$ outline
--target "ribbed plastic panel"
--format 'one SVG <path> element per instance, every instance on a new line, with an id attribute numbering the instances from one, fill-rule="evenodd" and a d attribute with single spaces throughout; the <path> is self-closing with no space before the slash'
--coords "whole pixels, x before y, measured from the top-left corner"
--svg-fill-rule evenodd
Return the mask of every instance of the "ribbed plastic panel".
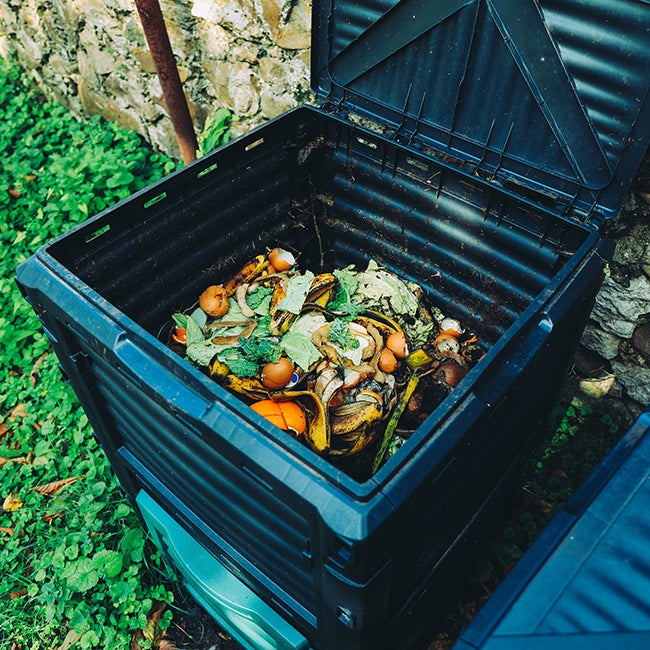
<path id="1" fill-rule="evenodd" d="M 101 398 L 115 428 L 116 439 L 124 441 L 119 451 L 141 481 L 158 492 L 163 488 L 173 494 L 196 517 L 207 523 L 237 556 L 244 553 L 243 559 L 258 572 L 286 590 L 300 605 L 313 614 L 315 592 L 313 577 L 304 555 L 309 549 L 309 528 L 304 516 L 279 499 L 239 467 L 226 460 L 215 448 L 160 405 L 135 389 L 132 383 L 91 349 L 86 346 L 97 393 Z M 220 421 L 221 434 L 227 436 L 237 425 L 224 414 Z"/>
<path id="2" fill-rule="evenodd" d="M 449 154 L 468 164 L 476 173 L 500 185 L 516 185 L 557 199 L 557 212 L 573 210 L 613 216 L 623 199 L 624 192 L 644 152 L 647 131 L 650 66 L 647 25 L 650 6 L 641 0 L 412 0 L 377 0 L 370 2 L 331 0 L 315 4 L 312 83 L 320 97 L 395 131 L 406 142 L 430 148 L 433 155 Z"/>
<path id="3" fill-rule="evenodd" d="M 196 187 L 189 184 L 173 186 L 148 200 L 131 217 L 132 222 L 127 227 L 124 221 L 110 225 L 120 237 L 114 245 L 103 248 L 78 240 L 73 247 L 64 246 L 63 256 L 75 272 L 109 301 L 119 305 L 124 313 L 153 328 L 170 318 L 164 306 L 170 304 L 181 305 L 187 296 L 188 286 L 196 286 L 199 278 L 212 268 L 219 267 L 244 251 L 250 251 L 256 238 L 263 241 L 270 229 L 280 234 L 287 225 L 286 216 L 290 210 L 291 178 L 276 171 L 287 165 L 287 151 L 273 148 L 261 161 L 250 155 L 248 165 L 235 167 L 219 178 L 218 187 L 211 182 L 218 169 L 212 168 L 196 179 Z M 215 257 L 215 242 L 223 241 L 219 257 Z M 174 246 L 169 246 L 169 230 L 175 230 Z M 219 227 L 215 229 L 214 214 L 219 211 Z M 110 275 L 104 271 L 108 267 L 120 270 Z M 249 192 L 241 193 L 241 185 L 251 188 Z M 151 262 L 156 264 L 156 274 L 151 273 Z"/>
<path id="4" fill-rule="evenodd" d="M 492 597 L 458 642 L 456 649 L 506 650 L 517 647 L 552 647 L 561 650 L 575 648 L 650 648 L 650 410 L 642 416 L 526 554 L 514 571 Z"/>
<path id="5" fill-rule="evenodd" d="M 369 161 L 354 163 L 354 175 L 338 172 L 332 180 L 336 209 L 325 223 L 333 229 L 345 221 L 343 236 L 336 241 L 342 258 L 362 264 L 365 251 L 372 247 L 375 255 L 399 268 L 402 276 L 420 284 L 435 304 L 448 304 L 463 322 L 472 322 L 488 340 L 496 340 L 516 319 L 562 264 L 566 245 L 575 246 L 575 235 L 566 223 L 534 215 L 522 206 L 507 219 L 503 218 L 503 204 L 491 205 L 490 193 L 476 188 L 474 193 L 455 185 L 457 179 L 450 174 L 445 178 L 435 178 L 423 187 L 421 178 L 408 174 L 408 164 L 397 174 L 398 182 Z M 353 162 L 340 154 L 338 170 L 348 170 Z M 441 218 L 431 219 L 432 202 Z M 508 249 L 508 256 L 499 253 Z"/>
<path id="6" fill-rule="evenodd" d="M 224 183 L 215 185 L 209 173 L 196 180 L 202 192 L 171 186 L 157 202 L 145 201 L 142 210 L 159 209 L 159 216 L 123 230 L 105 249 L 77 238 L 78 248 L 54 246 L 53 253 L 107 300 L 158 336 L 170 315 L 161 305 L 188 307 L 188 296 L 201 293 L 203 279 L 219 266 L 218 277 L 223 277 L 223 267 L 242 263 L 264 248 L 264 241 L 284 241 L 301 251 L 301 264 L 317 270 L 323 256 L 327 268 L 355 263 L 364 268 L 371 250 L 373 259 L 423 287 L 433 304 L 449 311 L 480 333 L 485 343 L 494 343 L 519 316 L 577 248 L 585 234 L 568 223 L 512 197 L 496 195 L 489 187 L 467 182 L 457 172 L 430 164 L 404 151 L 398 156 L 384 141 L 369 134 L 350 140 L 348 127 L 330 130 L 327 139 L 308 140 L 294 152 L 261 146 L 251 151 L 250 159 L 225 175 Z M 214 227 L 214 214 L 219 212 L 219 228 Z M 164 235 L 174 231 L 173 241 Z"/>

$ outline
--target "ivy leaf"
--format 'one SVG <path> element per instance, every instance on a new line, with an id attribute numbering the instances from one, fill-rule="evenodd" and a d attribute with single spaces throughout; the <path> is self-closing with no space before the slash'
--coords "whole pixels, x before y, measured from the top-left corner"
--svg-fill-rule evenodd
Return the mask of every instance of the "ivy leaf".
<path id="1" fill-rule="evenodd" d="M 126 170 L 122 170 L 109 177 L 106 181 L 106 186 L 109 188 L 114 188 L 122 186 L 127 186 L 131 184 L 135 179 L 134 175 L 130 171 Z"/>
<path id="2" fill-rule="evenodd" d="M 120 542 L 120 548 L 124 554 L 128 556 L 132 562 L 141 562 L 143 558 L 144 541 L 144 536 L 142 532 L 139 528 L 131 528 L 125 532 Z"/>

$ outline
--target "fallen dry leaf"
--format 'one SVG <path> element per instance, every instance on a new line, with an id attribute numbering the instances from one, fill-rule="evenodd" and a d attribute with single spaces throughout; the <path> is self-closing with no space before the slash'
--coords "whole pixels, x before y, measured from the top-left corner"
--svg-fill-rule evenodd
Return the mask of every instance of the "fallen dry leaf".
<path id="1" fill-rule="evenodd" d="M 9 536 L 12 536 L 14 533 L 14 528 L 10 527 L 0 527 L 0 533 L 3 533 Z"/>
<path id="2" fill-rule="evenodd" d="M 142 647 L 139 642 L 144 640 L 144 635 L 142 630 L 136 630 L 133 634 L 129 646 L 129 650 L 142 650 Z"/>
<path id="3" fill-rule="evenodd" d="M 64 515 L 64 511 L 60 511 L 52 514 L 47 514 L 42 517 L 42 521 L 50 525 L 53 525 L 57 518 L 58 519 L 63 519 Z"/>
<path id="4" fill-rule="evenodd" d="M 49 354 L 49 351 L 46 351 L 39 357 L 33 365 L 29 375 L 29 379 L 32 385 L 35 386 L 37 381 L 39 369 Z"/>
<path id="5" fill-rule="evenodd" d="M 19 403 L 12 409 L 8 418 L 11 422 L 15 421 L 19 417 L 23 417 L 27 415 L 26 403 Z"/>
<path id="6" fill-rule="evenodd" d="M 8 430 L 8 425 L 5 423 L 7 422 L 4 422 L 0 423 L 0 438 L 4 436 Z"/>
<path id="7" fill-rule="evenodd" d="M 7 457 L 0 457 L 0 467 L 1 467 L 8 462 L 12 462 L 18 464 L 32 464 L 34 459 L 34 455 L 32 451 L 30 451 L 27 456 Z"/>
<path id="8" fill-rule="evenodd" d="M 9 512 L 17 510 L 23 506 L 23 503 L 18 494 L 14 493 L 9 493 L 3 502 L 2 507 L 5 512 Z"/>
<path id="9" fill-rule="evenodd" d="M 178 649 L 177 645 L 173 642 L 169 640 L 166 639 L 162 639 L 158 647 L 158 650 L 178 650 Z"/>
<path id="10" fill-rule="evenodd" d="M 26 456 L 17 457 L 12 459 L 11 460 L 16 463 L 21 464 L 32 464 L 34 459 L 34 455 L 33 451 L 30 450 Z"/>
<path id="11" fill-rule="evenodd" d="M 32 488 L 32 490 L 44 496 L 53 496 L 57 494 L 62 490 L 77 481 L 79 477 L 72 477 L 56 481 L 55 481 Z"/>
<path id="12" fill-rule="evenodd" d="M 55 650 L 68 650 L 72 647 L 78 642 L 82 635 L 73 630 L 69 630 L 64 640 L 60 646 Z"/>
<path id="13" fill-rule="evenodd" d="M 22 588 L 22 589 L 15 591 L 9 593 L 9 598 L 14 599 L 19 598 L 23 596 L 27 593 L 26 589 Z"/>
<path id="14" fill-rule="evenodd" d="M 140 641 L 146 641 L 151 643 L 152 648 L 158 648 L 165 633 L 159 626 L 160 619 L 166 609 L 167 603 L 156 601 L 149 612 L 147 623 L 144 630 L 138 630 L 132 635 L 129 650 L 141 650 Z M 173 650 L 174 646 L 168 646 L 166 650 Z"/>

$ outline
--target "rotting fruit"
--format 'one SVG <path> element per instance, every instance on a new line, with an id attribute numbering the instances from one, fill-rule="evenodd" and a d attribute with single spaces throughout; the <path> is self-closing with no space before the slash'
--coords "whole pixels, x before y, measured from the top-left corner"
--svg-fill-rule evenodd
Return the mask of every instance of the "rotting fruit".
<path id="1" fill-rule="evenodd" d="M 304 433 L 307 425 L 306 419 L 303 410 L 296 402 L 288 401 L 275 401 L 268 399 L 255 402 L 250 407 L 259 414 L 281 429 L 291 431 L 297 435 Z"/>
<path id="2" fill-rule="evenodd" d="M 365 269 L 348 266 L 321 273 L 299 268 L 295 256 L 279 246 L 255 256 L 228 277 L 206 289 L 199 301 L 200 309 L 172 315 L 176 324 L 187 322 L 186 346 L 173 348 L 226 389 L 232 392 L 276 427 L 291 432 L 309 448 L 358 480 L 366 480 L 416 429 L 482 357 L 485 351 L 477 335 L 427 302 L 421 289 L 371 260 Z M 171 328 L 170 343 L 180 335 Z"/>

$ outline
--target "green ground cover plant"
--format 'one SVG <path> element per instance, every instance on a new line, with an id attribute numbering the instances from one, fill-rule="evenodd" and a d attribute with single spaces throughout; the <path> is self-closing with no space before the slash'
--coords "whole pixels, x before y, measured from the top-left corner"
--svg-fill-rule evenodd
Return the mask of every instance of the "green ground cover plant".
<path id="1" fill-rule="evenodd" d="M 15 267 L 44 243 L 174 169 L 178 163 L 155 152 L 135 134 L 93 116 L 88 122 L 77 121 L 60 105 L 42 100 L 30 87 L 19 70 L 0 61 L 0 156 L 4 170 L 0 178 L 0 347 L 0 609 L 0 648 L 128 648 L 134 639 L 142 649 L 153 640 L 152 631 L 134 636 L 137 629 L 145 629 L 158 604 L 157 629 L 168 624 L 173 610 L 159 606 L 173 601 L 173 585 L 129 504 L 125 500 L 72 391 L 63 380 L 38 321 L 14 284 Z"/>

